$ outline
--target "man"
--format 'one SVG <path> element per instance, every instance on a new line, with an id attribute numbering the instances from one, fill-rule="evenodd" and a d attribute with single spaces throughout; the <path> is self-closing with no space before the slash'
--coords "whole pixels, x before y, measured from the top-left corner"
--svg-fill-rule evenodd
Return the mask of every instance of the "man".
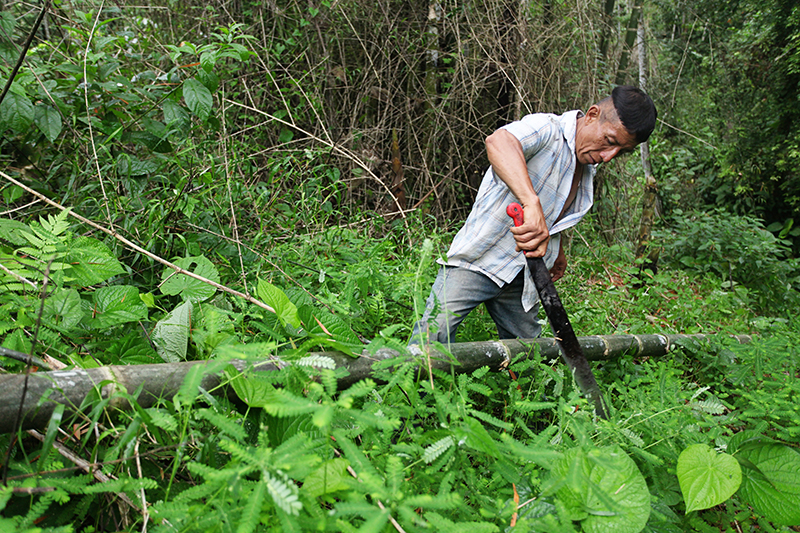
<path id="1" fill-rule="evenodd" d="M 590 107 L 585 114 L 577 110 L 559 116 L 550 114 L 533 114 L 499 129 L 486 139 L 487 156 L 491 164 L 484 177 L 471 212 L 462 228 L 455 237 L 432 288 L 424 315 L 415 325 L 411 343 L 418 343 L 422 335 L 430 341 L 453 342 L 459 325 L 471 310 L 483 302 L 495 322 L 500 339 L 537 337 L 542 330 L 538 320 L 538 297 L 522 252 L 531 257 L 543 257 L 554 281 L 563 277 L 567 262 L 561 243 L 561 232 L 579 222 L 593 204 L 593 180 L 596 164 L 607 162 L 619 155 L 631 152 L 638 144 L 647 140 L 654 129 L 657 113 L 651 98 L 636 87 L 620 86 L 613 90 L 611 96 Z M 506 206 L 514 201 L 520 203 L 524 211 L 524 224 L 516 228 L 506 213 Z M 430 317 L 437 308 L 438 316 Z"/>

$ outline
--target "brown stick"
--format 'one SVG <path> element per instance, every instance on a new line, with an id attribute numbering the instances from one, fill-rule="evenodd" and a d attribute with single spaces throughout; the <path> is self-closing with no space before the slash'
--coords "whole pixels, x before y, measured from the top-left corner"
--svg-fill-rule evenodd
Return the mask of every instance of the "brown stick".
<path id="1" fill-rule="evenodd" d="M 62 211 L 68 210 L 69 214 L 83 223 L 88 225 L 113 237 L 129 248 L 146 256 L 172 269 L 177 273 L 182 274 L 195 279 L 212 286 L 220 290 L 244 299 L 253 304 L 275 314 L 275 311 L 273 308 L 251 296 L 240 292 L 186 270 L 142 248 L 119 234 L 115 231 L 105 228 L 67 208 L 25 185 L 17 180 L 0 171 L 0 176 L 54 207 Z"/>

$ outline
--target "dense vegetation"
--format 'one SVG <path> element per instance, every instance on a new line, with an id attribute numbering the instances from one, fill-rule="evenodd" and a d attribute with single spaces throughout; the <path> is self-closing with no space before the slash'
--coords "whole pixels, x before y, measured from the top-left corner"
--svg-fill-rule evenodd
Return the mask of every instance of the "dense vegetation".
<path id="1" fill-rule="evenodd" d="M 46 428 L 1 435 L 0 531 L 528 531 L 547 532 L 794 531 L 800 524 L 800 381 L 798 375 L 798 208 L 800 8 L 788 0 L 636 2 L 646 55 L 640 68 L 625 40 L 628 6 L 550 2 L 279 2 L 109 4 L 95 1 L 51 4 L 40 22 L 41 4 L 0 4 L 0 191 L 0 336 L 3 348 L 76 367 L 209 360 L 188 378 L 177 395 L 152 407 L 118 411 L 97 393 L 75 411 L 58 408 Z M 636 84 L 638 67 L 662 118 L 649 146 L 660 198 L 650 257 L 660 254 L 657 269 L 635 257 L 645 177 L 638 154 L 600 169 L 593 215 L 568 235 L 569 271 L 558 286 L 577 334 L 708 333 L 714 340 L 689 342 L 663 359 L 623 357 L 594 366 L 610 407 L 609 420 L 597 420 L 559 361 L 544 359 L 536 349 L 512 362 L 518 381 L 496 371 L 416 373 L 418 361 L 403 356 L 383 364 L 371 378 L 337 391 L 340 373 L 320 351 L 405 350 L 407 338 L 450 239 L 468 210 L 485 164 L 481 140 L 498 125 L 529 111 L 559 112 L 592 104 L 618 79 Z M 493 322 L 480 308 L 461 326 L 460 341 L 495 339 Z M 281 372 L 236 371 L 230 360 L 287 362 Z M 197 387 L 203 372 L 219 373 L 230 396 Z M 2 372 L 26 373 L 25 363 L 3 358 Z M 739 345 L 726 334 L 755 334 L 751 344 Z"/>

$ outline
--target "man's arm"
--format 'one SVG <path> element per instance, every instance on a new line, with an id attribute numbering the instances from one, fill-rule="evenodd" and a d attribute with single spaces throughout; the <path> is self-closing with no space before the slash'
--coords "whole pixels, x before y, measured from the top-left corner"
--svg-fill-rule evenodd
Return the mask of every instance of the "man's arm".
<path id="1" fill-rule="evenodd" d="M 526 160 L 519 140 L 506 130 L 499 129 L 486 139 L 487 155 L 495 174 L 506 184 L 522 206 L 524 211 L 524 224 L 520 226 L 511 228 L 519 251 L 525 251 L 526 255 L 532 257 L 541 257 L 545 255 L 549 238 L 549 234 L 540 200 L 533 187 L 528 174 Z"/>

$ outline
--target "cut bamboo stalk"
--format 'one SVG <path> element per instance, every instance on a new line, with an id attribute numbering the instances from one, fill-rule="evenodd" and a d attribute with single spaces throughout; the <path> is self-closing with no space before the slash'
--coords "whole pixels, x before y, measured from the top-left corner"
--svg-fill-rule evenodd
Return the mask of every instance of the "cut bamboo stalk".
<path id="1" fill-rule="evenodd" d="M 146 409 L 160 400 L 170 401 L 178 391 L 190 369 L 198 365 L 205 365 L 206 361 L 106 367 L 31 373 L 28 377 L 21 429 L 40 429 L 46 426 L 56 405 L 63 403 L 72 414 L 78 412 L 85 399 L 91 394 L 108 401 L 107 411 L 130 410 L 131 406 L 122 391 L 132 396 L 141 388 L 137 403 Z M 541 338 L 530 340 L 512 340 L 459 343 L 450 345 L 452 358 L 431 350 L 431 368 L 465 374 L 487 365 L 493 370 L 503 369 L 522 353 L 532 357 L 536 346 L 544 359 L 561 359 L 558 347 L 553 338 Z M 701 341 L 721 337 L 723 335 L 611 335 L 582 337 L 578 339 L 584 354 L 590 361 L 609 361 L 625 355 L 633 357 L 658 357 L 666 355 L 681 341 Z M 373 354 L 366 351 L 359 357 L 354 358 L 339 352 L 320 352 L 313 354 L 331 358 L 339 369 L 346 369 L 346 375 L 338 380 L 340 391 L 363 379 L 373 377 L 373 364 L 393 358 L 419 358 L 421 371 L 427 370 L 420 347 L 411 346 L 411 357 L 389 349 L 379 349 Z M 22 374 L 0 374 L 0 434 L 13 431 L 26 376 Z M 199 385 L 203 390 L 221 394 L 222 379 L 219 374 L 207 372 Z M 278 366 L 270 361 L 258 364 L 259 371 L 278 371 Z M 741 343 L 748 343 L 752 339 L 747 335 L 736 335 L 732 338 Z M 235 359 L 232 364 L 241 370 L 251 363 Z"/>

